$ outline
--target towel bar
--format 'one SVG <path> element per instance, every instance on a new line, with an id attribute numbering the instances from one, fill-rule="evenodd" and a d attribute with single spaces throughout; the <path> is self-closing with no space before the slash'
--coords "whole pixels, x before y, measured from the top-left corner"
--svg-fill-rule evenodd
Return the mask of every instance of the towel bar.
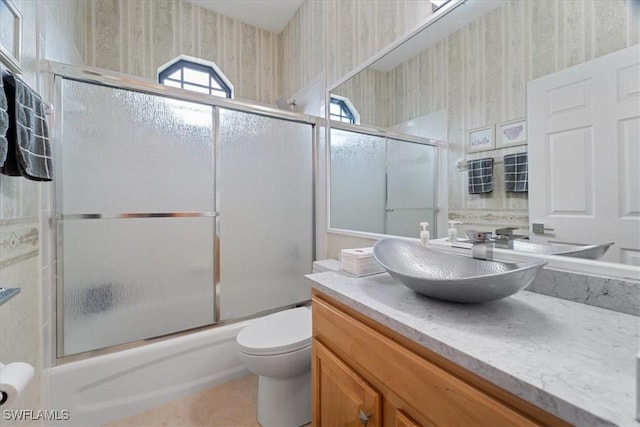
<path id="1" fill-rule="evenodd" d="M 4 77 L 9 77 L 10 75 L 6 69 L 0 67 L 2 75 L 3 82 L 15 88 L 15 84 L 13 80 L 11 79 L 3 80 L 6 78 Z"/>
<path id="2" fill-rule="evenodd" d="M 2 77 L 4 84 L 9 85 L 14 88 L 15 88 L 15 83 L 13 79 L 9 79 L 5 80 L 5 77 L 9 77 L 9 73 L 5 69 L 0 67 L 1 71 Z M 53 105 L 47 102 L 43 101 L 42 103 L 44 104 L 45 110 L 45 114 L 49 115 L 53 114 L 54 108 L 53 110 Z"/>

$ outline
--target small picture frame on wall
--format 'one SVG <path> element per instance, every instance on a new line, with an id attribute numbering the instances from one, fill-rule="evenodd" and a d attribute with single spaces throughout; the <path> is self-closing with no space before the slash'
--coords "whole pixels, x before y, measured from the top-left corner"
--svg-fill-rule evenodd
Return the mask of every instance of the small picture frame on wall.
<path id="1" fill-rule="evenodd" d="M 522 118 L 520 119 L 504 122 L 496 125 L 497 141 L 497 148 L 501 148 L 515 146 L 523 145 L 527 144 L 527 125 L 526 118 Z"/>
<path id="2" fill-rule="evenodd" d="M 469 130 L 467 131 L 466 152 L 475 152 L 495 149 L 495 141 L 494 126 L 488 126 Z"/>
<path id="3" fill-rule="evenodd" d="M 21 67 L 22 25 L 22 14 L 13 0 L 0 0 L 0 62 L 9 69 L 15 72 L 21 72 Z"/>

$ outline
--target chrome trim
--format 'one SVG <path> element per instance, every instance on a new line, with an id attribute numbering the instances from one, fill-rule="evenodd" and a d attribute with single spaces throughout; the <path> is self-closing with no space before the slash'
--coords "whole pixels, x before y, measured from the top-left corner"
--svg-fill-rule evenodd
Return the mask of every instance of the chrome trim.
<path id="1" fill-rule="evenodd" d="M 115 88 L 135 91 L 212 106 L 214 111 L 214 154 L 213 159 L 215 180 L 214 185 L 215 199 L 214 212 L 135 213 L 89 214 L 64 214 L 59 212 L 63 197 L 61 185 L 62 181 L 59 177 L 54 188 L 54 200 L 56 204 L 53 218 L 56 231 L 56 251 L 55 255 L 56 283 L 56 353 L 53 364 L 58 365 L 111 353 L 177 337 L 199 331 L 260 317 L 270 313 L 294 307 L 300 304 L 309 304 L 307 300 L 237 318 L 220 321 L 220 209 L 220 197 L 217 183 L 219 179 L 219 151 L 220 139 L 219 128 L 220 108 L 310 125 L 312 132 L 312 151 L 317 141 L 315 131 L 318 118 L 265 106 L 256 105 L 177 89 L 147 81 L 135 81 L 128 75 L 87 67 L 79 67 L 48 61 L 44 65 L 56 87 L 54 117 L 56 125 L 56 149 L 59 153 L 63 127 L 62 106 L 62 79 L 72 80 Z M 63 220 L 101 219 L 168 218 L 171 217 L 215 217 L 214 246 L 214 318 L 211 324 L 156 337 L 149 338 L 66 356 L 62 356 L 64 352 L 64 303 L 62 262 L 58 263 L 62 256 Z M 312 258 L 315 259 L 315 199 L 313 199 L 312 248 Z M 58 155 L 57 167 L 58 177 L 62 176 L 62 156 Z M 315 197 L 315 184 L 312 179 L 312 197 Z M 317 173 L 312 163 L 312 174 Z"/>
<path id="2" fill-rule="evenodd" d="M 389 140 L 385 136 L 384 141 L 384 204 L 385 208 L 383 216 L 383 220 L 384 220 L 382 229 L 385 236 L 388 232 L 388 223 L 389 211 L 393 212 L 393 209 L 389 210 L 389 146 Z"/>
<path id="3" fill-rule="evenodd" d="M 220 225 L 221 221 L 220 215 L 217 215 L 214 221 L 214 284 L 214 323 L 220 322 L 221 315 L 220 313 L 221 291 L 221 262 L 220 253 L 221 249 L 220 230 Z M 213 145 L 213 152 L 214 190 L 214 208 L 220 214 L 220 193 L 219 189 L 220 175 L 220 109 L 214 106 L 213 111 L 214 116 Z"/>
<path id="4" fill-rule="evenodd" d="M 232 319 L 229 319 L 212 324 L 181 331 L 156 337 L 137 340 L 131 342 L 75 354 L 57 358 L 56 362 L 56 366 L 87 359 L 97 356 L 115 353 L 120 351 L 138 348 L 148 344 L 152 344 L 169 340 L 194 333 L 255 319 L 277 312 L 309 304 L 311 300 L 302 301 L 244 316 Z"/>
<path id="5" fill-rule="evenodd" d="M 62 220 L 75 220 L 98 219 L 129 219 L 152 218 L 183 218 L 206 217 L 217 217 L 219 212 L 171 212 L 169 213 L 125 213 L 103 214 L 93 213 L 95 214 L 61 214 L 58 218 Z"/>
<path id="6" fill-rule="evenodd" d="M 317 117 L 280 109 L 267 105 L 260 105 L 232 99 L 222 98 L 167 86 L 136 76 L 85 66 L 76 66 L 47 60 L 43 65 L 48 72 L 68 79 L 94 83 L 115 88 L 133 90 L 211 106 L 219 107 L 292 121 L 312 124 L 316 123 Z"/>
<path id="7" fill-rule="evenodd" d="M 312 254 L 311 252 L 312 264 L 316 259 L 316 246 L 317 242 L 316 229 L 316 197 L 317 193 L 316 184 L 316 177 L 318 173 L 318 168 L 317 164 L 318 160 L 318 136 L 319 128 L 315 125 L 311 125 L 311 131 L 312 143 L 311 150 L 312 157 L 311 172 L 311 186 L 312 184 L 311 193 L 312 211 L 311 228 L 312 238 L 311 242 L 312 246 Z M 311 272 L 310 268 L 309 272 Z"/>
<path id="8" fill-rule="evenodd" d="M 440 157 L 442 154 L 441 145 L 447 142 L 426 138 L 385 130 L 387 129 L 331 121 L 327 129 L 326 161 L 327 167 L 326 179 L 327 179 L 326 189 L 327 197 L 327 232 L 331 232 L 362 237 L 378 239 L 381 237 L 388 237 L 387 232 L 387 226 L 388 212 L 394 211 L 388 209 L 388 167 L 387 163 L 388 155 L 388 144 L 390 140 L 421 144 L 434 147 L 436 160 L 435 170 L 434 191 L 434 199 L 435 207 L 431 208 L 404 208 L 401 210 L 423 210 L 434 211 L 434 220 L 435 224 L 430 225 L 432 230 L 437 230 L 438 220 L 438 188 L 440 161 Z M 383 234 L 354 231 L 358 234 L 348 233 L 344 233 L 344 229 L 331 227 L 331 129 L 336 129 L 384 138 L 385 150 L 385 181 L 384 196 L 385 200 L 384 223 L 384 229 Z"/>
<path id="9" fill-rule="evenodd" d="M 433 139 L 397 132 L 369 125 L 350 124 L 334 121 L 330 121 L 329 129 L 336 129 L 375 136 L 394 139 L 408 142 L 426 145 L 435 146 L 445 141 L 440 141 Z"/>
<path id="10" fill-rule="evenodd" d="M 435 145 L 435 159 L 434 184 L 433 206 L 434 214 L 434 222 L 436 223 L 429 227 L 434 236 L 438 236 L 438 226 L 441 225 L 439 220 L 440 206 L 440 186 L 441 182 L 440 174 L 441 170 L 442 156 L 446 155 L 442 149 L 441 145 Z M 449 224 L 447 222 L 448 218 L 446 218 L 443 225 Z M 447 206 L 446 211 L 448 211 L 448 201 Z"/>
<path id="11" fill-rule="evenodd" d="M 54 269 L 56 292 L 51 292 L 55 299 L 55 305 L 56 309 L 55 316 L 56 321 L 55 328 L 55 354 L 52 365 L 55 365 L 55 360 L 64 353 L 64 274 L 61 259 L 63 259 L 63 244 L 62 240 L 63 232 L 63 222 L 58 220 L 59 210 L 62 205 L 63 197 L 62 187 L 63 159 L 61 153 L 61 142 L 63 138 L 63 116 L 62 112 L 63 94 L 63 78 L 51 75 L 54 86 L 53 100 L 54 106 L 54 113 L 52 119 L 54 124 L 52 137 L 53 151 L 55 153 L 54 170 L 55 181 L 52 187 L 53 214 L 52 217 L 53 221 L 52 228 L 54 232 L 53 240 L 52 267 Z"/>

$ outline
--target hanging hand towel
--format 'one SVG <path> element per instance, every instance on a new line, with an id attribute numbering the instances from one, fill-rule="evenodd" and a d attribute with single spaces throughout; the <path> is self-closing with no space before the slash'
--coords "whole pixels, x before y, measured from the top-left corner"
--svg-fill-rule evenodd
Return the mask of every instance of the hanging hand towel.
<path id="1" fill-rule="evenodd" d="M 5 73 L 2 67 L 0 65 L 0 167 L 3 166 L 7 157 L 8 149 L 8 142 L 6 136 L 7 131 L 9 126 L 8 105 L 3 83 Z"/>
<path id="2" fill-rule="evenodd" d="M 1 169 L 2 173 L 15 176 L 21 175 L 29 179 L 39 181 L 51 181 L 53 176 L 51 152 L 48 127 L 45 114 L 44 104 L 40 96 L 18 77 L 10 72 L 5 71 L 4 84 L 8 102 L 9 126 L 7 135 L 8 145 L 8 153 L 6 162 Z"/>
<path id="3" fill-rule="evenodd" d="M 505 191 L 510 192 L 521 193 L 528 192 L 528 157 L 527 152 L 504 155 L 505 175 Z"/>
<path id="4" fill-rule="evenodd" d="M 493 192 L 493 158 L 483 158 L 485 159 L 471 160 L 467 161 L 468 167 L 468 188 L 469 194 L 481 194 Z"/>

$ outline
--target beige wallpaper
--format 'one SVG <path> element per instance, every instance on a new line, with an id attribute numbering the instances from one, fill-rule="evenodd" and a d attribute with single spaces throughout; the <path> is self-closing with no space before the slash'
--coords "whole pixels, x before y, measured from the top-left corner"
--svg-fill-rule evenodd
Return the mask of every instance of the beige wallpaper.
<path id="1" fill-rule="evenodd" d="M 308 113 L 321 114 L 327 87 L 333 87 L 338 80 L 420 23 L 431 14 L 430 2 L 407 0 L 306 0 L 294 15 L 281 35 L 283 46 L 283 91 L 288 99 L 294 95 L 305 100 L 307 106 L 299 105 Z M 326 165 L 321 159 L 319 163 L 318 212 L 316 217 L 317 235 L 317 259 L 337 256 L 339 249 L 369 244 L 369 240 L 359 239 L 337 234 L 326 233 L 326 191 L 325 184 Z M 367 73 L 366 81 L 345 89 L 349 95 L 363 104 L 370 103 L 374 110 L 363 109 L 363 123 L 372 120 L 377 120 L 385 115 L 384 101 L 380 101 L 375 92 L 368 89 L 370 84 L 379 90 L 378 94 L 386 91 L 386 86 L 375 73 Z M 324 134 L 320 134 L 320 147 L 324 146 Z"/>
<path id="2" fill-rule="evenodd" d="M 380 127 L 388 127 L 390 124 L 390 99 L 392 91 L 390 85 L 390 74 L 370 69 L 366 69 L 344 83 L 337 88 L 332 90 L 332 94 L 336 94 L 348 98 L 357 110 L 360 117 L 360 124 L 374 125 Z"/>
<path id="3" fill-rule="evenodd" d="M 289 97 L 308 84 L 319 74 L 324 73 L 327 84 L 331 86 L 335 82 L 417 25 L 432 13 L 430 2 L 410 0 L 322 0 L 306 0 L 292 18 L 282 34 L 284 93 Z"/>
<path id="4" fill-rule="evenodd" d="M 282 45 L 280 35 L 252 26 L 181 0 L 87 0 L 87 41 L 85 56 L 88 65 L 138 76 L 153 80 L 157 80 L 157 68 L 181 54 L 213 61 L 233 84 L 236 98 L 271 103 L 282 96 Z"/>
<path id="5" fill-rule="evenodd" d="M 472 159 L 492 156 L 495 162 L 494 175 L 503 176 L 502 158 L 506 154 L 523 151 L 524 146 L 464 155 L 466 130 L 526 117 L 526 85 L 528 81 L 640 42 L 640 4 L 634 14 L 632 2 L 621 0 L 546 0 L 528 1 L 514 0 L 478 19 L 389 72 L 387 90 L 376 88 L 367 76 L 359 76 L 344 87 L 366 86 L 369 93 L 375 91 L 379 98 L 373 101 L 354 91 L 354 102 L 363 116 L 377 124 L 390 126 L 446 108 L 448 112 L 449 162 L 451 167 L 457 158 Z M 450 167 L 448 174 L 450 219 L 461 219 L 469 224 L 493 227 L 508 225 L 528 228 L 528 202 L 526 194 L 505 193 L 503 179 L 496 179 L 494 191 L 487 195 L 469 195 L 467 191 L 467 174 Z M 384 124 L 377 112 L 382 101 L 390 104 Z"/>

